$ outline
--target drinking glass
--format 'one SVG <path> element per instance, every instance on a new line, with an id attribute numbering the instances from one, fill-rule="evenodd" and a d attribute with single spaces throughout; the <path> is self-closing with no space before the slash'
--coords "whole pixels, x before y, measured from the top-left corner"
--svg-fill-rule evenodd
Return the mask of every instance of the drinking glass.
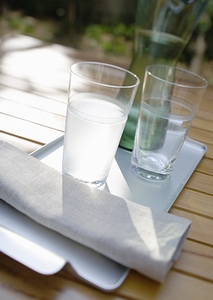
<path id="1" fill-rule="evenodd" d="M 129 71 L 119 67 L 103 63 L 95 62 L 80 62 L 71 66 L 69 90 L 64 141 L 63 162 L 63 173 L 70 175 L 77 179 L 93 186 L 98 187 L 105 183 L 113 160 L 132 104 L 139 84 L 139 79 L 136 75 Z"/>
<path id="2" fill-rule="evenodd" d="M 145 76 L 142 93 L 142 97 L 132 156 L 131 161 L 132 168 L 137 175 L 146 179 L 158 181 L 165 179 L 169 177 L 183 144 L 193 119 L 201 101 L 207 85 L 207 80 L 194 73 L 180 68 L 164 65 L 151 65 L 146 68 Z"/>

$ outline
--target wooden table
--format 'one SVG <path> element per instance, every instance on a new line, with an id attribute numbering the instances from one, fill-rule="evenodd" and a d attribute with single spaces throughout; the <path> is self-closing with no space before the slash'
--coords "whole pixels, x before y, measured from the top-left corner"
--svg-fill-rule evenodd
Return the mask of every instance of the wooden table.
<path id="1" fill-rule="evenodd" d="M 212 299 L 213 295 L 213 179 L 213 88 L 209 86 L 190 131 L 189 136 L 208 145 L 208 151 L 171 208 L 170 213 L 192 220 L 192 225 L 187 240 L 184 245 L 180 258 L 169 273 L 163 284 L 157 283 L 135 272 L 131 271 L 124 283 L 115 291 L 108 293 L 102 292 L 80 281 L 64 269 L 53 276 L 46 276 L 38 274 L 1 253 L 0 254 L 0 299 L 102 299 L 154 299 L 173 300 L 177 299 L 202 300 Z M 75 61 L 86 59 L 85 54 L 72 49 L 57 45 L 49 45 L 33 38 L 22 36 L 6 36 L 1 40 L 0 49 L 1 60 L 0 65 L 0 138 L 29 153 L 63 134 L 67 99 L 67 89 L 70 65 Z M 90 53 L 86 58 L 92 60 L 106 60 L 105 57 L 95 57 Z M 116 59 L 111 63 L 123 64 Z"/>

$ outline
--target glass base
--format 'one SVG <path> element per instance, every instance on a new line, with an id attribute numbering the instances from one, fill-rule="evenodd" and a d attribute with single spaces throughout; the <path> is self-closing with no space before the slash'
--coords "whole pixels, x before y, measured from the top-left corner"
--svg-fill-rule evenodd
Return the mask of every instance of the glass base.
<path id="1" fill-rule="evenodd" d="M 91 181 L 86 181 L 82 179 L 76 177 L 68 173 L 63 169 L 62 170 L 63 174 L 71 177 L 76 180 L 86 184 L 91 187 L 99 188 L 100 187 L 104 186 L 106 182 L 106 179 L 102 180 L 98 180 L 90 182 Z"/>
<path id="2" fill-rule="evenodd" d="M 104 186 L 106 182 L 107 181 L 99 181 L 89 182 L 78 179 L 76 179 L 86 184 L 91 187 L 100 188 Z"/>
<path id="3" fill-rule="evenodd" d="M 131 164 L 131 167 L 134 173 L 139 177 L 146 180 L 159 182 L 165 180 L 169 178 L 171 173 L 163 174 L 157 173 L 150 171 L 144 169 L 133 164 Z"/>

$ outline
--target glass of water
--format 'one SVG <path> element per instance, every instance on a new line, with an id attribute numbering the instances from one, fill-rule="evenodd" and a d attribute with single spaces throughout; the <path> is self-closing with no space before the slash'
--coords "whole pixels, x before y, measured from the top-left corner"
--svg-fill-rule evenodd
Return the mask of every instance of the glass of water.
<path id="1" fill-rule="evenodd" d="M 131 72 L 122 68 L 104 63 L 94 62 L 80 62 L 71 66 L 69 90 L 64 141 L 63 162 L 63 173 L 70 175 L 77 179 L 93 186 L 98 187 L 105 183 L 120 140 L 125 124 L 139 84 L 139 80 L 137 76 Z"/>
<path id="2" fill-rule="evenodd" d="M 194 117 L 201 101 L 207 85 L 207 80 L 194 73 L 180 68 L 164 65 L 151 65 L 146 68 L 145 77 L 143 85 L 141 104 L 131 161 L 132 168 L 139 177 L 151 180 L 160 181 L 169 177 L 183 144 Z"/>

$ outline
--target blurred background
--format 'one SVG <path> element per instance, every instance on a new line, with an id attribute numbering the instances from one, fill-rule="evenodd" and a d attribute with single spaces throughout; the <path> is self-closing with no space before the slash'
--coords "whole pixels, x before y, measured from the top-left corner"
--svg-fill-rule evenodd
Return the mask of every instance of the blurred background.
<path id="1" fill-rule="evenodd" d="M 127 66 L 130 62 L 132 57 L 133 49 L 135 21 L 136 8 L 137 0 L 86 0 L 38 0 L 34 1 L 26 0 L 0 0 L 0 35 L 3 36 L 20 34 L 34 37 L 48 43 L 55 43 L 78 49 L 85 52 L 96 53 L 94 56 L 99 55 L 110 57 L 119 58 L 119 61 L 124 61 Z M 213 86 L 213 0 L 209 0 L 208 4 L 200 20 L 198 25 L 180 59 L 179 63 L 184 65 L 196 72 L 202 75 L 209 81 L 209 85 Z"/>

